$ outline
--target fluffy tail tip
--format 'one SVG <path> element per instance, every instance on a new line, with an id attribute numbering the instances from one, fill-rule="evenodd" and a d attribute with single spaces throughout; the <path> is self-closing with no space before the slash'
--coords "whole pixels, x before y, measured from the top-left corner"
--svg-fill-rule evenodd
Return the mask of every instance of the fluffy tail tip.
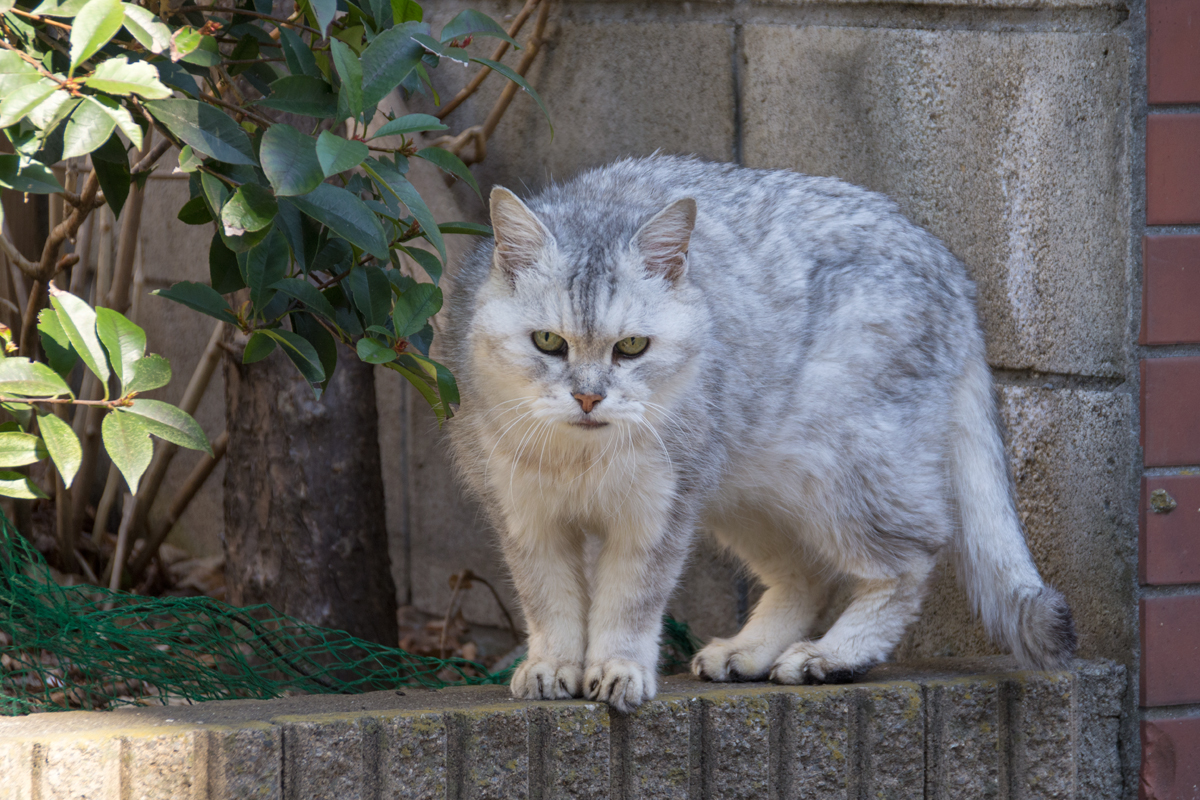
<path id="1" fill-rule="evenodd" d="M 1022 667 L 1043 670 L 1053 670 L 1067 667 L 1076 649 L 1076 637 L 1073 619 L 1065 598 L 1055 589 L 1044 586 L 1025 597 L 1020 605 L 1019 647 L 1013 649 Z"/>

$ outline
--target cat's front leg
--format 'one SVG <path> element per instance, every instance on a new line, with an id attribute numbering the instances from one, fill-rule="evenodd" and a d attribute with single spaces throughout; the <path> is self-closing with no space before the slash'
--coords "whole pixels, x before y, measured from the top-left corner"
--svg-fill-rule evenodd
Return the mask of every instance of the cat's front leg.
<path id="1" fill-rule="evenodd" d="M 692 524 L 676 515 L 664 512 L 649 519 L 621 519 L 609 531 L 597 561 L 593 582 L 584 691 L 588 698 L 605 702 L 622 713 L 627 713 L 655 696 L 662 617 L 668 599 L 680 576 L 691 538 Z"/>
<path id="2" fill-rule="evenodd" d="M 509 514 L 507 529 L 502 539 L 505 556 L 514 580 L 529 629 L 527 656 L 514 674 L 510 689 L 515 697 L 534 700 L 565 699 L 581 696 L 587 631 L 587 585 L 584 569 L 583 536 L 533 514 Z"/>

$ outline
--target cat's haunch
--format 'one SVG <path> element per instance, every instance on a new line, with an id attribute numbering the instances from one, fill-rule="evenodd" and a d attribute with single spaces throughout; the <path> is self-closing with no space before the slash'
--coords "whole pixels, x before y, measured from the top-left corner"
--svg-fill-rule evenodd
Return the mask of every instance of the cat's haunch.
<path id="1" fill-rule="evenodd" d="M 667 156 L 618 162 L 550 187 L 526 203 L 499 187 L 490 196 L 495 238 L 470 255 L 454 279 L 441 354 L 458 377 L 463 404 L 449 426 L 457 467 L 470 488 L 483 500 L 499 535 L 529 627 L 529 654 L 513 678 L 513 694 L 534 700 L 586 696 L 627 712 L 655 695 L 660 618 L 699 531 L 707 531 L 747 564 L 767 589 L 737 636 L 712 641 L 692 662 L 695 673 L 717 681 L 771 679 L 782 683 L 845 682 L 888 657 L 920 610 L 928 576 L 946 548 L 987 632 L 1028 668 L 1062 667 L 1074 653 L 1074 630 L 1066 601 L 1040 580 L 1018 520 L 975 303 L 975 290 L 961 263 L 932 235 L 903 218 L 890 199 L 837 180 Z M 833 585 L 850 580 L 852 601 L 823 636 L 810 638 Z"/>

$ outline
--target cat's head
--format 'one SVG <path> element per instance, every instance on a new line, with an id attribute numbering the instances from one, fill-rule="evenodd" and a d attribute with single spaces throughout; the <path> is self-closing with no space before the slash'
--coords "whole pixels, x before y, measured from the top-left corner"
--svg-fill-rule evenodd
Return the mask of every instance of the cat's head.
<path id="1" fill-rule="evenodd" d="M 507 189 L 497 188 L 491 193 L 491 213 L 495 239 L 490 272 L 478 295 L 471 327 L 470 361 L 477 402 L 486 407 L 531 412 L 529 418 L 589 436 L 668 414 L 695 378 L 708 317 L 696 288 L 688 279 L 688 255 L 696 217 L 696 202 L 690 198 L 679 199 L 628 224 L 587 224 L 587 219 L 603 220 L 603 209 L 543 207 L 540 217 Z"/>

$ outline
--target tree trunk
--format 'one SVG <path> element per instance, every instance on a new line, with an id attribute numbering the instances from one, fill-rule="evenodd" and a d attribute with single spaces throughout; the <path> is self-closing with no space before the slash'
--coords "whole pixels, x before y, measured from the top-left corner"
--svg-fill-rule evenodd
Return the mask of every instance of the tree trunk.
<path id="1" fill-rule="evenodd" d="M 371 366 L 349 356 L 341 360 L 325 395 L 319 400 L 282 351 L 277 350 L 266 359 L 248 366 L 225 359 L 228 443 L 224 495 L 227 598 L 236 606 L 268 602 L 277 610 L 316 625 L 344 630 L 364 639 L 395 646 L 398 640 L 394 586 L 389 561 L 378 441 L 374 378 Z"/>

